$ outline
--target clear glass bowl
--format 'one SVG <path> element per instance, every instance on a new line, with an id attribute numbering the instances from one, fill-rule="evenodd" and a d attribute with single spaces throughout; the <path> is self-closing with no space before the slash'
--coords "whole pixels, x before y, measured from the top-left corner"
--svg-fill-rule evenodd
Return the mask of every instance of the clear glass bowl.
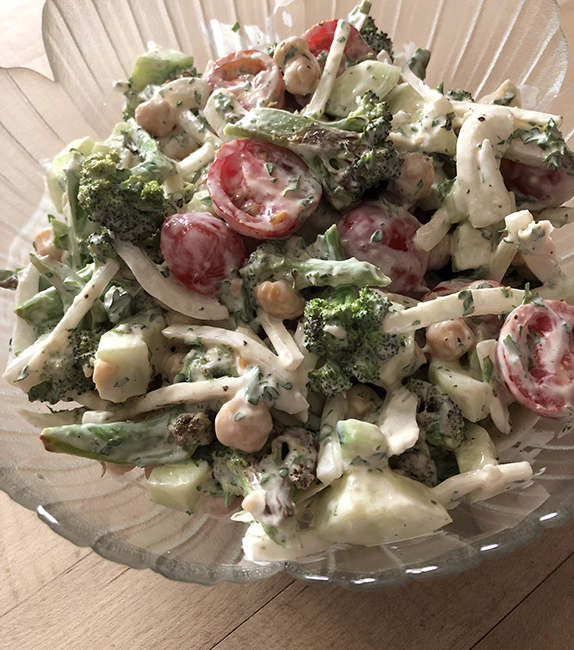
<path id="1" fill-rule="evenodd" d="M 527 487 L 515 488 L 485 502 L 471 505 L 464 502 L 452 511 L 453 524 L 424 538 L 372 548 L 349 547 L 335 548 L 301 562 L 254 564 L 244 561 L 241 550 L 242 524 L 224 520 L 190 516 L 149 503 L 142 481 L 137 476 L 123 482 L 102 473 L 99 463 L 45 452 L 33 427 L 21 416 L 20 409 L 35 409 L 18 390 L 1 382 L 0 487 L 23 506 L 37 511 L 43 522 L 77 545 L 89 546 L 105 558 L 137 568 L 150 568 L 172 579 L 211 585 L 219 581 L 250 582 L 284 570 L 303 581 L 339 584 L 347 587 L 377 589 L 401 585 L 411 580 L 441 577 L 473 567 L 485 558 L 503 555 L 537 538 L 545 527 L 561 525 L 574 514 L 574 433 L 563 423 L 543 422 L 525 446 L 500 451 L 502 460 L 530 459 L 535 477 Z M 122 97 L 113 91 L 113 81 L 128 78 L 134 59 L 150 41 L 195 54 L 198 70 L 211 58 L 251 45 L 257 47 L 302 32 L 317 21 L 346 15 L 354 1 L 266 0 L 141 0 L 136 3 L 107 0 L 47 0 L 43 17 L 44 40 L 55 82 L 26 69 L 0 69 L 1 118 L 0 148 L 4 153 L 0 161 L 1 217 L 5 233 L 0 242 L 1 267 L 10 269 L 25 263 L 34 233 L 50 208 L 44 201 L 43 163 L 73 139 L 88 134 L 105 139 L 121 113 Z M 574 128 L 574 86 L 560 90 L 566 75 L 567 46 L 559 25 L 559 6 L 552 0 L 419 0 L 377 0 L 372 11 L 378 25 L 392 35 L 397 53 L 416 45 L 432 50 L 428 76 L 431 84 L 470 90 L 475 95 L 491 91 L 507 78 L 530 87 L 525 96 L 529 105 L 564 115 L 568 137 Z M 5 366 L 12 319 L 13 295 L 3 291 L 0 296 L 2 346 L 0 366 Z M 572 237 L 560 230 L 558 244 L 564 253 L 574 250 Z M 230 28 L 238 22 L 241 27 L 236 33 Z"/>

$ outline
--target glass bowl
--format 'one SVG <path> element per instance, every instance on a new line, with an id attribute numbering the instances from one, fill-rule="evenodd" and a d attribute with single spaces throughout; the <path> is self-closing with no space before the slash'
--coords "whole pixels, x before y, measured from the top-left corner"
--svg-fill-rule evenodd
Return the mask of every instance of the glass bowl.
<path id="1" fill-rule="evenodd" d="M 442 577 L 476 566 L 482 559 L 503 555 L 537 538 L 546 527 L 561 525 L 574 514 L 574 432 L 569 424 L 545 421 L 517 448 L 512 440 L 503 441 L 498 453 L 503 461 L 529 459 L 534 467 L 533 480 L 479 504 L 462 503 L 451 512 L 453 522 L 436 533 L 409 541 L 370 548 L 340 546 L 298 562 L 275 562 L 258 565 L 246 561 L 241 552 L 242 524 L 167 510 L 148 501 L 141 476 L 121 481 L 103 472 L 96 462 L 45 452 L 36 431 L 21 414 L 22 409 L 36 410 L 22 393 L 2 381 L 0 399 L 0 487 L 21 505 L 34 510 L 54 531 L 80 546 L 89 546 L 105 558 L 137 568 L 150 568 L 171 579 L 206 584 L 222 581 L 251 582 L 285 570 L 302 581 L 337 584 L 353 588 L 376 589 L 405 585 L 409 580 Z M 104 140 L 121 113 L 122 97 L 113 90 L 113 81 L 128 78 L 134 59 L 150 42 L 192 53 L 201 71 L 209 59 L 249 46 L 258 47 L 301 32 L 320 20 L 346 16 L 354 1 L 262 0 L 141 0 L 136 3 L 105 0 L 47 0 L 43 15 L 43 37 L 55 82 L 27 69 L 0 69 L 1 113 L 0 146 L 4 154 L 0 160 L 1 217 L 5 233 L 0 243 L 3 269 L 25 264 L 33 235 L 51 210 L 45 199 L 43 171 L 47 160 L 74 139 L 88 134 Z M 554 0 L 404 0 L 378 0 L 371 11 L 378 25 L 392 35 L 397 52 L 412 50 L 413 44 L 433 51 L 427 77 L 431 84 L 470 90 L 475 95 L 490 92 L 507 78 L 526 86 L 526 106 L 563 114 L 568 138 L 574 128 L 574 86 L 562 89 L 567 67 L 567 45 L 559 26 L 559 9 Z M 6 365 L 12 320 L 13 294 L 4 291 L 0 296 L 1 366 Z M 562 229 L 557 243 L 564 254 L 574 249 L 572 236 Z"/>

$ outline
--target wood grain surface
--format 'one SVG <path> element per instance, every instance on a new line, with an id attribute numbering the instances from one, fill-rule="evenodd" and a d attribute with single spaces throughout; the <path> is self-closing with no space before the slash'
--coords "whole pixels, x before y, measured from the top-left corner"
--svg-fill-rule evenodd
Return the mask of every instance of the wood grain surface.
<path id="1" fill-rule="evenodd" d="M 166 650 L 233 650 L 260 646 L 276 650 L 375 650 L 574 650 L 574 522 L 547 532 L 536 542 L 504 558 L 491 560 L 461 575 L 434 581 L 414 582 L 403 588 L 380 592 L 359 592 L 304 585 L 283 574 L 248 586 L 225 584 L 207 587 L 172 582 L 152 572 L 129 569 L 103 559 L 90 549 L 75 547 L 39 521 L 36 514 L 20 507 L 0 492 L 0 650 L 140 650 L 150 648 Z M 50 74 L 41 43 L 40 18 L 43 0 L 0 0 L 0 66 L 24 65 Z M 563 24 L 568 37 L 574 30 L 574 0 L 562 0 Z"/>

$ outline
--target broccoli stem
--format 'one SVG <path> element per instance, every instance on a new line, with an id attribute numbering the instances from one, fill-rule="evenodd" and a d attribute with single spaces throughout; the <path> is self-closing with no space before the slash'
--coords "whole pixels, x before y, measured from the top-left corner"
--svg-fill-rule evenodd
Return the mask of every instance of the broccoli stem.
<path id="1" fill-rule="evenodd" d="M 313 259 L 306 261 L 297 261 L 285 258 L 283 267 L 294 275 L 294 289 L 299 290 L 312 286 L 329 286 L 333 288 L 356 285 L 361 286 L 376 286 L 383 287 L 389 284 L 389 278 L 380 270 L 367 262 L 358 261 L 355 257 L 345 260 L 321 260 Z"/>
<path id="2" fill-rule="evenodd" d="M 195 446 L 179 446 L 170 430 L 182 408 L 176 408 L 150 419 L 139 421 L 118 422 L 97 424 L 93 423 L 69 425 L 44 429 L 40 437 L 47 451 L 68 454 L 112 463 L 143 466 L 154 464 L 175 463 L 186 459 L 195 451 Z"/>
<path id="3" fill-rule="evenodd" d="M 341 239 L 336 225 L 332 225 L 323 235 L 323 243 L 325 250 L 326 259 L 337 261 L 345 260 L 346 257 Z"/>
<path id="4" fill-rule="evenodd" d="M 157 141 L 138 125 L 134 118 L 127 119 L 127 133 L 139 153 L 145 160 L 131 169 L 132 176 L 140 176 L 146 181 L 154 180 L 161 184 L 164 182 L 169 174 L 175 171 L 174 163 L 160 152 Z"/>

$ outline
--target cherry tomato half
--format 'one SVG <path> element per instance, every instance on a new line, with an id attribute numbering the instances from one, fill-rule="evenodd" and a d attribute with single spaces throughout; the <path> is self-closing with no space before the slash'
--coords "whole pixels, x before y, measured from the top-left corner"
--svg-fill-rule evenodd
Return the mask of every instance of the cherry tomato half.
<path id="1" fill-rule="evenodd" d="M 416 218 L 405 209 L 399 206 L 392 206 L 392 213 L 383 203 L 364 201 L 346 213 L 338 225 L 345 253 L 349 257 L 355 257 L 360 260 L 369 262 L 380 268 L 392 280 L 385 290 L 397 293 L 407 295 L 415 290 L 420 284 L 427 269 L 429 253 L 414 247 L 414 236 L 421 224 Z"/>
<path id="2" fill-rule="evenodd" d="M 234 276 L 244 264 L 247 256 L 241 237 L 222 220 L 208 213 L 175 214 L 164 221 L 161 233 L 161 250 L 168 267 L 177 279 L 190 290 L 203 294 L 212 296 L 217 294 L 219 283 Z"/>
<path id="3" fill-rule="evenodd" d="M 569 175 L 565 168 L 561 168 L 557 171 L 527 165 L 504 158 L 502 158 L 500 168 L 507 189 L 518 195 L 532 198 L 525 207 L 536 210 L 551 207 L 561 206 L 574 196 L 574 176 Z"/>
<path id="4" fill-rule="evenodd" d="M 307 165 L 297 156 L 285 148 L 255 139 L 236 139 L 222 146 L 218 151 L 208 173 L 207 185 L 215 210 L 234 230 L 247 237 L 259 239 L 281 239 L 291 235 L 316 208 L 320 200 L 322 191 L 321 185 L 316 181 Z"/>
<path id="5" fill-rule="evenodd" d="M 306 40 L 309 45 L 310 51 L 318 60 L 322 68 L 332 44 L 332 43 L 338 20 L 336 18 L 316 24 L 303 34 L 302 38 Z M 365 59 L 376 59 L 376 54 L 363 38 L 355 27 L 351 24 L 350 33 L 345 48 L 342 60 L 338 70 L 338 75 L 342 74 L 346 68 L 351 66 Z"/>
<path id="6" fill-rule="evenodd" d="M 572 416 L 574 410 L 574 307 L 564 302 L 548 299 L 543 306 L 531 302 L 517 308 L 510 313 L 502 328 L 497 346 L 497 363 L 500 376 L 509 392 L 518 403 L 544 417 L 558 419 Z"/>
<path id="7" fill-rule="evenodd" d="M 206 72 L 204 78 L 208 81 L 211 91 L 221 88 L 227 89 L 235 95 L 239 103 L 248 111 L 252 108 L 271 105 L 276 108 L 283 108 L 285 88 L 282 74 L 272 58 L 268 55 L 257 50 L 245 50 L 232 53 L 217 60 Z"/>

